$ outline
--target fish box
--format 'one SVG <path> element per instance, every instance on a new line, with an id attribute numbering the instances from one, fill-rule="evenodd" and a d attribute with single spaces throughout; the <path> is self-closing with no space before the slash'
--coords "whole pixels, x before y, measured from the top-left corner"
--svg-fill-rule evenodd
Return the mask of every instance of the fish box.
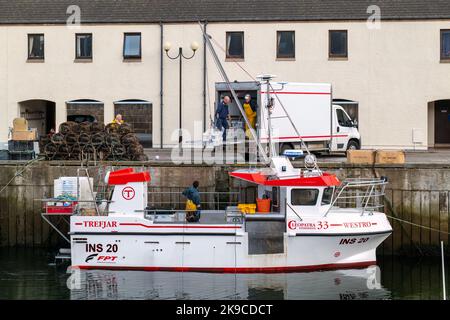
<path id="1" fill-rule="evenodd" d="M 44 206 L 44 212 L 47 214 L 73 214 L 76 206 L 75 202 L 56 201 L 54 202 L 46 202 Z"/>
<path id="2" fill-rule="evenodd" d="M 347 153 L 347 162 L 351 164 L 366 164 L 373 165 L 375 161 L 375 151 L 373 150 L 349 150 Z"/>
<path id="3" fill-rule="evenodd" d="M 17 141 L 33 141 L 37 140 L 37 133 L 36 129 L 33 129 L 24 131 L 13 130 L 12 135 L 12 140 Z"/>
<path id="4" fill-rule="evenodd" d="M 398 150 L 379 150 L 376 152 L 375 163 L 378 164 L 404 164 L 405 162 L 405 155 L 404 151 Z"/>
<path id="5" fill-rule="evenodd" d="M 8 143 L 8 150 L 11 152 L 15 152 L 30 151 L 34 151 L 34 142 L 32 141 L 24 140 L 26 141 L 16 140 L 9 140 Z"/>

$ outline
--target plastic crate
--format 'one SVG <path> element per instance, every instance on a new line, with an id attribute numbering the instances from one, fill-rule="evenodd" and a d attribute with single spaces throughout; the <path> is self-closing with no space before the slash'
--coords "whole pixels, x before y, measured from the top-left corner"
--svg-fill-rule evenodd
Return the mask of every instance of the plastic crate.
<path id="1" fill-rule="evenodd" d="M 35 152 L 33 151 L 25 151 L 21 152 L 19 151 L 11 152 L 10 150 L 9 155 L 9 159 L 12 160 L 31 160 L 35 158 Z"/>
<path id="2" fill-rule="evenodd" d="M 34 151 L 34 142 L 32 141 L 21 141 L 9 140 L 8 143 L 8 150 L 11 152 L 20 152 L 27 151 L 29 152 Z"/>
<path id="3" fill-rule="evenodd" d="M 8 160 L 10 159 L 9 152 L 8 150 L 0 150 L 0 160 Z"/>
<path id="4" fill-rule="evenodd" d="M 62 214 L 66 214 L 70 215 L 74 213 L 76 206 L 76 202 L 75 202 L 54 201 L 56 202 L 48 202 L 44 203 L 44 212 L 47 214 L 56 214 L 54 215 Z"/>

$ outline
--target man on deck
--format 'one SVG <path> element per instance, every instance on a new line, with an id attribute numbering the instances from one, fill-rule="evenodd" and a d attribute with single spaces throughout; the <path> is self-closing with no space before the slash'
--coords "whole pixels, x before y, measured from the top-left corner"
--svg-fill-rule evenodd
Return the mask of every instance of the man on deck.
<path id="1" fill-rule="evenodd" d="M 200 213 L 201 203 L 200 194 L 198 189 L 199 185 L 199 181 L 194 181 L 191 187 L 187 188 L 181 194 L 187 198 L 186 207 L 186 220 L 189 222 L 198 222 L 200 219 Z"/>

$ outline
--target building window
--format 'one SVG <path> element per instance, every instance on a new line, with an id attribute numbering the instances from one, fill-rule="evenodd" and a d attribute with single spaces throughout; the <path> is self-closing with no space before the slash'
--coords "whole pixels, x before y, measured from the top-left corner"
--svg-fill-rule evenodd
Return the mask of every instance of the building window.
<path id="1" fill-rule="evenodd" d="M 293 31 L 277 31 L 277 58 L 295 58 L 295 32 Z"/>
<path id="2" fill-rule="evenodd" d="M 44 34 L 29 34 L 28 37 L 28 59 L 37 60 L 43 60 L 44 58 Z"/>
<path id="3" fill-rule="evenodd" d="M 295 206 L 315 206 L 317 202 L 319 191 L 318 189 L 292 189 L 291 194 L 291 204 Z"/>
<path id="4" fill-rule="evenodd" d="M 125 33 L 124 38 L 124 42 L 123 55 L 124 59 L 140 59 L 141 57 L 141 33 Z"/>
<path id="5" fill-rule="evenodd" d="M 244 59 L 244 32 L 227 32 L 226 35 L 226 58 L 237 59 Z"/>
<path id="6" fill-rule="evenodd" d="M 348 56 L 348 34 L 347 30 L 330 30 L 329 33 L 329 57 L 332 58 L 347 58 Z"/>
<path id="7" fill-rule="evenodd" d="M 449 61 L 450 59 L 450 30 L 441 30 L 441 60 L 445 60 Z"/>
<path id="8" fill-rule="evenodd" d="M 92 34 L 76 34 L 76 59 L 92 59 Z"/>

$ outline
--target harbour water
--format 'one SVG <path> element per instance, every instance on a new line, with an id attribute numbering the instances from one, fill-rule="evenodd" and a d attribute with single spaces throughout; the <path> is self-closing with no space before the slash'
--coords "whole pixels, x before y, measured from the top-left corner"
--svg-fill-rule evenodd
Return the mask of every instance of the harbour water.
<path id="1" fill-rule="evenodd" d="M 365 299 L 442 299 L 441 259 L 431 258 L 420 258 L 380 257 L 378 265 L 364 269 L 282 274 L 225 274 L 119 271 L 75 271 L 68 273 L 66 267 L 54 265 L 50 254 L 45 251 L 29 249 L 0 249 L 0 299 L 66 299 L 80 300 L 127 299 L 319 299 L 342 300 Z M 449 268 L 447 264 L 446 272 L 448 281 Z"/>

